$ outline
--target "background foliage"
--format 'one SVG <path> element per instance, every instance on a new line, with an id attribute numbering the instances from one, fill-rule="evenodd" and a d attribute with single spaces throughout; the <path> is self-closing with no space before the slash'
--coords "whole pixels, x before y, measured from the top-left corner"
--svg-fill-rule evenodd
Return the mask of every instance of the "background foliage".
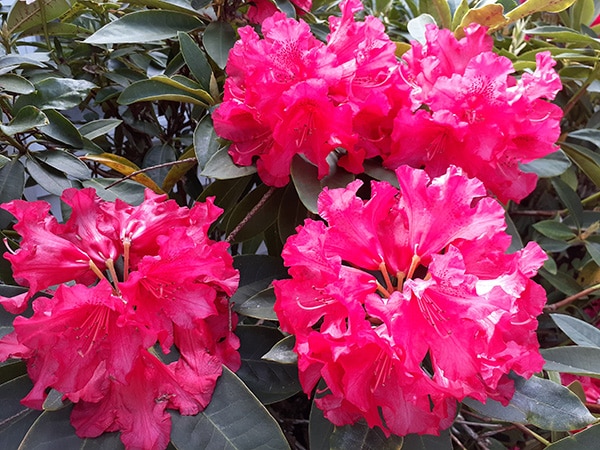
<path id="1" fill-rule="evenodd" d="M 548 49 L 557 61 L 564 88 L 556 101 L 564 111 L 561 151 L 527 166 L 542 177 L 535 192 L 519 204 L 508 204 L 507 213 L 515 249 L 533 239 L 551 256 L 538 276 L 548 293 L 547 313 L 540 317 L 539 337 L 547 363 L 544 372 L 530 380 L 516 379 L 517 392 L 509 407 L 466 400 L 453 426 L 440 436 L 386 437 L 363 424 L 334 428 L 299 390 L 292 340 L 277 329 L 271 280 L 288 276 L 280 257 L 283 242 L 305 218 L 316 212 L 316 198 L 323 186 L 342 187 L 355 177 L 339 168 L 323 180 L 317 180 L 316 168 L 298 158 L 292 167 L 292 184 L 274 191 L 262 184 L 252 167 L 236 167 L 227 154 L 227 143 L 217 139 L 209 113 L 220 102 L 228 52 L 237 38 L 236 29 L 246 24 L 242 0 L 145 0 L 98 2 L 91 0 L 39 0 L 29 3 L 18 1 L 10 8 L 4 7 L 0 35 L 0 202 L 29 196 L 36 185 L 56 196 L 69 187 L 95 187 L 101 197 L 140 203 L 145 188 L 168 194 L 183 206 L 213 195 L 224 213 L 210 232 L 215 240 L 229 239 L 241 277 L 240 288 L 232 299 L 241 319 L 237 333 L 241 340 L 242 367 L 236 375 L 227 371 L 219 382 L 210 406 L 196 417 L 182 417 L 173 412 L 172 448 L 312 448 L 390 448 L 421 449 L 469 448 L 592 449 L 600 437 L 600 425 L 594 425 L 600 406 L 584 403 L 583 389 L 577 381 L 567 388 L 560 385 L 559 371 L 600 377 L 600 343 L 598 294 L 600 287 L 600 209 L 600 26 L 590 26 L 600 11 L 600 2 L 591 0 L 529 0 L 519 7 L 514 1 L 376 0 L 365 3 L 365 13 L 381 18 L 401 54 L 429 21 L 457 31 L 473 20 L 493 28 L 497 52 L 511 59 L 518 70 L 534 67 L 536 52 Z M 70 405 L 61 403 L 59 393 L 51 393 L 43 411 L 32 411 L 18 403 L 30 388 L 23 362 L 10 361 L 0 364 L 0 442 L 4 448 L 33 448 L 39 445 L 114 449 L 122 445 L 114 433 L 87 442 L 76 437 L 68 421 Z M 303 16 L 318 37 L 323 37 L 327 17 L 338 12 L 335 1 L 315 1 L 312 12 Z M 7 261 L 0 261 L 0 294 L 8 296 L 23 292 L 15 284 Z M 15 240 L 10 214 L 0 211 L 0 226 L 9 242 Z M 0 336 L 11 331 L 12 316 L 0 308 Z M 389 174 L 372 164 L 361 177 L 385 179 Z M 277 0 L 277 7 L 290 15 L 296 14 L 289 0 Z"/>

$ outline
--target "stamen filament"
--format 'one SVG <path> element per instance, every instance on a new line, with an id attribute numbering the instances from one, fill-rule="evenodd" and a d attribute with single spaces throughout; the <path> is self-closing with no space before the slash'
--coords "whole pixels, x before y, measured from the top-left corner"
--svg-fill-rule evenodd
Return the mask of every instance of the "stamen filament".
<path id="1" fill-rule="evenodd" d="M 95 263 L 90 258 L 89 262 L 89 266 L 92 271 L 97 275 L 100 280 L 104 280 L 108 281 L 106 277 L 103 272 L 99 269 Z"/>
<path id="2" fill-rule="evenodd" d="M 130 253 L 131 241 L 129 238 L 125 238 L 124 240 L 123 238 L 124 256 L 124 260 L 123 281 L 127 282 L 128 278 L 129 268 L 129 259 Z"/>
<path id="3" fill-rule="evenodd" d="M 418 266 L 421 260 L 420 256 L 414 254 L 412 258 L 411 263 L 409 270 L 407 274 L 407 278 L 411 279 L 413 277 L 414 273 Z"/>
<path id="4" fill-rule="evenodd" d="M 384 287 L 378 282 L 377 283 L 377 289 L 384 298 L 389 298 L 391 295 L 391 293 Z"/>
<path id="5" fill-rule="evenodd" d="M 105 263 L 109 271 L 113 283 L 114 289 L 116 295 L 119 296 L 121 295 L 118 284 L 119 284 L 118 278 L 116 272 L 112 258 L 105 259 Z"/>
<path id="6" fill-rule="evenodd" d="M 386 284 L 386 289 L 389 293 L 390 292 L 394 290 L 394 286 L 393 285 L 386 267 L 385 262 L 382 261 L 379 266 L 379 269 L 383 276 Z"/>

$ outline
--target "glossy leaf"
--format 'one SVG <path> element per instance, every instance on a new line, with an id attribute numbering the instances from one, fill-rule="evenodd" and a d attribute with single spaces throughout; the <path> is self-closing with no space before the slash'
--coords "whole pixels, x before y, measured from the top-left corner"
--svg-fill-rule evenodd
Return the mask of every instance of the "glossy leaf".
<path id="1" fill-rule="evenodd" d="M 122 123 L 122 120 L 118 119 L 99 119 L 97 120 L 88 122 L 79 127 L 79 133 L 84 137 L 91 140 L 104 135 L 110 132 Z"/>
<path id="2" fill-rule="evenodd" d="M 546 220 L 535 223 L 533 226 L 537 231 L 545 236 L 558 240 L 567 240 L 575 238 L 576 234 L 569 227 L 562 223 L 552 220 Z"/>
<path id="3" fill-rule="evenodd" d="M 448 0 L 427 0 L 425 1 L 421 0 L 419 4 L 421 11 L 425 13 L 429 14 L 435 18 L 435 23 L 437 23 L 440 28 L 451 28 L 451 13 L 449 4 Z"/>
<path id="4" fill-rule="evenodd" d="M 186 173 L 196 165 L 195 161 L 190 162 L 181 162 L 178 164 L 171 167 L 168 172 L 163 181 L 162 188 L 163 192 L 170 192 L 178 181 L 180 181 L 186 174 Z M 178 161 L 186 160 L 194 157 L 194 152 L 193 148 L 190 148 L 179 157 Z"/>
<path id="5" fill-rule="evenodd" d="M 564 10 L 571 6 L 576 0 L 529 0 L 518 6 L 518 7 L 507 13 L 507 17 L 513 22 L 522 18 L 524 18 L 538 12 L 559 12 Z"/>
<path id="6" fill-rule="evenodd" d="M 600 423 L 578 432 L 571 436 L 566 437 L 555 442 L 545 448 L 545 450 L 590 450 L 596 448 L 600 439 Z"/>
<path id="7" fill-rule="evenodd" d="M 235 164 L 228 153 L 227 148 L 222 148 L 213 155 L 207 163 L 205 167 L 201 170 L 200 175 L 217 179 L 227 179 L 238 178 L 255 173 L 256 173 L 256 166 L 239 166 Z"/>
<path id="8" fill-rule="evenodd" d="M 487 4 L 478 8 L 470 9 L 463 17 L 459 26 L 454 31 L 455 36 L 460 39 L 460 38 L 464 37 L 464 28 L 473 23 L 477 23 L 486 27 L 492 30 L 498 29 L 508 24 L 509 20 L 503 15 L 503 6 L 499 4 L 494 3 L 490 4 Z"/>
<path id="9" fill-rule="evenodd" d="M 594 375 L 600 378 L 600 348 L 596 347 L 576 346 L 570 346 L 566 347 L 559 347 L 544 349 L 540 350 L 542 355 L 546 361 L 544 368 L 546 370 L 586 375 Z"/>
<path id="10" fill-rule="evenodd" d="M 6 135 L 12 136 L 16 134 L 32 130 L 37 127 L 42 127 L 48 125 L 49 121 L 46 115 L 36 107 L 29 105 L 20 109 L 10 122 L 6 125 L 2 124 L 0 126 L 0 131 Z"/>
<path id="11" fill-rule="evenodd" d="M 538 159 L 525 164 L 520 165 L 521 170 L 525 172 L 535 173 L 540 177 L 545 177 L 545 178 L 558 176 L 565 172 L 571 165 L 571 161 L 561 149 L 557 151 Z"/>
<path id="12" fill-rule="evenodd" d="M 189 35 L 189 34 L 180 32 L 178 35 L 181 51 L 185 62 L 193 75 L 200 84 L 204 90 L 209 90 L 210 86 L 210 81 L 212 74 L 212 69 L 204 53 Z"/>
<path id="13" fill-rule="evenodd" d="M 19 199 L 22 197 L 25 185 L 25 171 L 24 167 L 18 159 L 14 159 L 0 168 L 0 203 L 8 202 L 15 199 Z M 4 210 L 0 210 L 0 228 L 2 229 L 6 228 L 13 218 L 11 214 Z"/>
<path id="14" fill-rule="evenodd" d="M 596 186 L 600 187 L 600 156 L 588 149 L 575 144 L 564 144 L 563 142 L 562 148 L 569 157 L 588 177 Z"/>
<path id="15" fill-rule="evenodd" d="M 10 73 L 6 74 L 0 75 L 0 92 L 4 91 L 16 94 L 27 94 L 31 93 L 35 91 L 35 87 L 30 81 L 23 77 L 19 75 Z"/>
<path id="16" fill-rule="evenodd" d="M 236 333 L 240 338 L 241 344 L 239 351 L 242 359 L 242 367 L 238 370 L 237 374 L 262 403 L 269 404 L 283 400 L 301 391 L 301 387 L 298 378 L 298 370 L 296 365 L 290 364 L 282 364 L 264 359 L 263 355 L 269 351 L 273 346 L 283 338 L 283 334 L 276 328 L 261 326 L 242 326 L 237 326 Z"/>
<path id="17" fill-rule="evenodd" d="M 550 314 L 551 318 L 562 331 L 576 344 L 580 346 L 587 346 L 600 348 L 600 329 L 584 321 L 568 315 L 562 314 Z"/>
<path id="18" fill-rule="evenodd" d="M 0 409 L 0 442 L 5 443 L 11 443 L 15 449 L 37 418 L 42 412 L 25 407 L 19 401 L 26 396 L 33 386 L 27 375 L 23 375 L 7 382 L 0 385 L 0 404 L 3 406 Z"/>
<path id="19" fill-rule="evenodd" d="M 98 155 L 86 155 L 80 158 L 86 160 L 93 161 L 109 167 L 114 170 L 125 176 L 131 175 L 133 173 L 137 172 L 141 169 L 130 161 L 123 157 L 117 155 L 106 153 Z M 164 193 L 160 187 L 147 175 L 144 173 L 140 173 L 131 177 L 134 180 L 157 193 Z"/>
<path id="20" fill-rule="evenodd" d="M 83 146 L 83 142 L 82 137 L 78 129 L 62 114 L 52 109 L 47 109 L 44 111 L 49 121 L 48 125 L 41 130 L 45 135 L 74 149 L 81 149 Z"/>
<path id="21" fill-rule="evenodd" d="M 532 36 L 546 37 L 549 40 L 559 43 L 564 43 L 588 46 L 596 49 L 600 49 L 600 41 L 597 40 L 585 34 L 580 33 L 566 27 L 552 26 L 542 26 L 535 28 L 526 30 L 525 34 Z"/>
<path id="22" fill-rule="evenodd" d="M 262 358 L 263 359 L 280 363 L 281 364 L 297 364 L 298 355 L 294 352 L 295 342 L 295 338 L 292 334 L 282 339 L 273 346 Z"/>
<path id="23" fill-rule="evenodd" d="M 82 80 L 66 78 L 58 78 L 50 77 L 44 79 L 36 84 L 36 92 L 26 95 L 20 96 L 15 103 L 14 109 L 18 110 L 28 105 L 35 105 L 40 109 L 46 109 L 67 110 L 79 106 L 82 101 L 87 97 L 92 89 L 96 88 L 96 85 L 86 80 Z"/>
<path id="24" fill-rule="evenodd" d="M 242 255 L 234 257 L 234 266 L 240 273 L 239 287 L 235 294 L 231 297 L 231 302 L 235 305 L 241 306 L 245 301 L 269 286 L 274 279 L 282 279 L 287 277 L 287 269 L 284 267 L 281 259 L 265 255 Z"/>
<path id="25" fill-rule="evenodd" d="M 205 107 L 212 103 L 212 99 L 208 93 L 199 89 L 193 89 L 164 76 L 158 76 L 151 79 L 138 81 L 125 88 L 119 97 L 118 102 L 123 105 L 130 105 L 137 102 L 161 100 L 174 101 L 193 104 Z"/>
<path id="26" fill-rule="evenodd" d="M 330 421 L 325 418 L 322 411 L 317 407 L 315 402 L 313 400 L 311 407 L 309 419 L 309 434 L 310 450 L 330 450 L 330 439 L 335 427 Z M 321 382 L 317 387 L 317 389 L 323 389 L 325 383 Z"/>
<path id="27" fill-rule="evenodd" d="M 176 412 L 171 412 L 173 427 L 172 425 L 171 440 L 178 450 L 216 449 L 227 450 L 240 450 L 263 449 L 284 450 L 290 448 L 276 421 L 252 393 L 236 375 L 224 367 L 222 375 L 218 381 L 210 403 L 204 411 L 195 416 L 182 416 Z"/>
<path id="28" fill-rule="evenodd" d="M 360 421 L 355 424 L 335 428 L 330 438 L 330 446 L 331 450 L 361 449 L 362 450 L 395 450 L 403 448 L 403 438 L 392 434 L 388 439 L 379 428 L 369 428 L 365 421 Z"/>
<path id="29" fill-rule="evenodd" d="M 91 178 L 90 168 L 77 157 L 66 151 L 60 150 L 47 150 L 45 151 L 35 152 L 35 157 L 46 164 L 73 177 L 81 180 Z"/>
<path id="30" fill-rule="evenodd" d="M 69 1 L 65 0 L 39 0 L 29 3 L 17 1 L 14 2 L 6 20 L 7 32 L 11 34 L 18 33 L 40 24 L 44 21 L 49 22 L 56 19 L 71 8 Z"/>
<path id="31" fill-rule="evenodd" d="M 249 188 L 249 186 L 252 182 L 252 176 L 243 177 L 227 180 L 217 180 L 210 184 L 202 193 L 198 199 L 198 201 L 203 201 L 208 197 L 215 197 L 215 204 L 224 210 L 224 213 L 219 220 L 226 224 L 230 216 L 238 201 Z"/>
<path id="32" fill-rule="evenodd" d="M 295 234 L 295 230 L 298 225 L 303 224 L 304 220 L 308 217 L 308 211 L 300 200 L 294 187 L 292 184 L 288 184 L 285 189 L 279 208 L 277 220 L 278 232 L 283 243 L 290 235 Z"/>
<path id="33" fill-rule="evenodd" d="M 442 430 L 439 436 L 427 435 L 418 435 L 412 434 L 404 437 L 404 441 L 402 446 L 402 450 L 450 450 L 453 448 L 451 435 L 449 430 Z"/>
<path id="34" fill-rule="evenodd" d="M 99 197 L 107 201 L 114 201 L 118 198 L 132 205 L 139 205 L 144 199 L 145 186 L 132 181 L 112 178 L 92 178 L 81 182 L 84 187 L 93 187 L 96 191 Z M 109 188 L 108 186 L 113 184 L 115 185 Z M 118 185 L 114 183 L 118 181 Z"/>
<path id="35" fill-rule="evenodd" d="M 88 44 L 146 43 L 177 37 L 177 32 L 187 32 L 202 26 L 202 22 L 188 13 L 160 10 L 141 10 L 126 15 L 105 25 L 84 41 Z"/>
<path id="36" fill-rule="evenodd" d="M 246 300 L 245 302 L 235 307 L 235 311 L 242 315 L 259 319 L 270 320 L 278 320 L 273 308 L 275 301 L 275 295 L 272 287 L 260 291 Z"/>
<path id="37" fill-rule="evenodd" d="M 158 144 L 150 147 L 144 156 L 142 164 L 143 168 L 148 168 L 157 166 L 176 161 L 176 153 L 174 148 L 167 144 Z M 168 166 L 166 167 L 161 167 L 150 170 L 145 173 L 160 186 L 163 182 L 170 169 Z"/>
<path id="38" fill-rule="evenodd" d="M 559 178 L 553 178 L 552 183 L 553 187 L 563 203 L 569 211 L 578 229 L 580 229 L 583 216 L 583 208 L 581 200 L 576 192 L 572 188 Z"/>
<path id="39" fill-rule="evenodd" d="M 193 138 L 195 155 L 197 159 L 199 168 L 202 171 L 210 159 L 216 154 L 219 149 L 219 142 L 214 127 L 212 119 L 209 115 L 205 115 L 198 123 L 194 131 Z"/>
<path id="40" fill-rule="evenodd" d="M 33 157 L 26 158 L 25 166 L 30 176 L 44 189 L 50 193 L 59 196 L 63 193 L 64 190 L 73 187 L 72 183 L 65 175 L 65 174 L 42 162 Z"/>
<path id="41" fill-rule="evenodd" d="M 214 21 L 209 24 L 203 34 L 202 42 L 208 54 L 217 65 L 219 68 L 223 69 L 227 62 L 229 52 L 235 43 L 237 38 L 236 33 L 232 26 L 229 23 L 220 21 Z"/>

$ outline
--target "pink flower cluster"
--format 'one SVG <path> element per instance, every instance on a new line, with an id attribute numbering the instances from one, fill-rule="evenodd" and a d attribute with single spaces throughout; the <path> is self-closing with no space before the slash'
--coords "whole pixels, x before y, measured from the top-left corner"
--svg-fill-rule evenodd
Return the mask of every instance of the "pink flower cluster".
<path id="1" fill-rule="evenodd" d="M 327 389 L 317 393 L 316 402 L 330 421 L 339 426 L 365 419 L 370 427 L 378 426 L 387 434 L 436 434 L 453 423 L 457 403 L 468 397 L 482 401 L 490 398 L 507 404 L 514 392 L 510 371 L 528 378 L 544 366 L 536 336 L 537 319 L 547 298 L 542 287 L 531 280 L 547 256 L 535 242 L 515 253 L 507 254 L 511 239 L 506 233 L 503 207 L 488 195 L 483 184 L 452 165 L 439 177 L 431 179 L 425 171 L 403 166 L 396 170 L 400 190 L 385 182 L 372 182 L 368 201 L 357 196 L 363 182 L 357 180 L 344 189 L 324 189 L 319 198 L 319 213 L 327 222 L 308 219 L 284 245 L 283 257 L 292 279 L 274 282 L 277 300 L 275 307 L 282 329 L 295 335 L 300 379 L 305 392 L 310 393 L 322 377 Z"/>
<path id="2" fill-rule="evenodd" d="M 223 364 L 236 371 L 240 364 L 239 341 L 232 331 L 237 323 L 229 308 L 228 298 L 236 290 L 239 278 L 226 244 L 211 241 L 207 235 L 208 228 L 221 212 L 210 199 L 189 209 L 148 191 L 140 206 L 131 206 L 118 200 L 114 203 L 100 200 L 92 188 L 80 190 L 68 189 L 61 198 L 73 210 L 67 222 L 61 225 L 50 215 L 48 203 L 16 200 L 1 206 L 18 218 L 14 228 L 22 237 L 21 248 L 4 256 L 12 263 L 15 281 L 30 288 L 27 293 L 11 298 L 0 298 L 0 303 L 13 314 L 22 313 L 35 293 L 45 291 L 44 295 L 33 300 L 33 314 L 29 317 L 17 316 L 14 321 L 14 331 L 0 340 L 0 361 L 13 357 L 23 358 L 35 387 L 21 402 L 28 407 L 41 408 L 51 387 L 75 404 L 70 419 L 80 437 L 96 437 L 106 431 L 121 431 L 121 439 L 127 448 L 152 449 L 166 448 L 170 439 L 171 423 L 167 408 L 176 409 L 186 416 L 196 414 L 208 405 Z M 168 365 L 158 357 L 161 352 L 178 355 Z"/>
<path id="3" fill-rule="evenodd" d="M 273 187 L 288 183 L 292 158 L 298 153 L 317 166 L 320 179 L 329 173 L 331 160 L 352 173 L 362 173 L 364 159 L 381 157 L 385 167 L 394 169 L 404 164 L 425 168 L 431 176 L 441 175 L 451 163 L 461 167 L 471 176 L 479 177 L 488 189 L 502 201 L 519 201 L 535 188 L 536 174 L 522 172 L 519 166 L 557 150 L 555 143 L 560 133 L 561 108 L 548 102 L 562 87 L 549 52 L 537 54 L 537 70 L 516 78 L 511 60 L 492 52 L 493 42 L 482 27 L 474 25 L 467 28 L 463 39 L 457 41 L 449 30 L 440 30 L 431 24 L 427 30 L 425 46 L 415 42 L 400 61 L 396 58 L 396 46 L 385 33 L 383 23 L 369 15 L 363 22 L 355 21 L 354 14 L 362 8 L 359 0 L 343 0 L 340 5 L 343 16 L 330 18 L 331 31 L 326 43 L 316 40 L 306 23 L 287 18 L 283 13 L 276 13 L 262 22 L 262 39 L 250 26 L 239 29 L 241 39 L 235 44 L 228 61 L 224 100 L 213 116 L 217 134 L 231 141 L 229 152 L 237 165 L 256 164 L 262 180 Z"/>

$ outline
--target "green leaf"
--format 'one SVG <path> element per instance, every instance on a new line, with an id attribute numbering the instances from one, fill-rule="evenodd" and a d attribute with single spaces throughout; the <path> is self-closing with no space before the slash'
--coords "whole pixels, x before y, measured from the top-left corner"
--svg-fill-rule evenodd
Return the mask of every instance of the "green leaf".
<path id="1" fill-rule="evenodd" d="M 600 49 L 600 41 L 587 35 L 566 27 L 556 26 L 543 26 L 531 29 L 528 29 L 523 32 L 527 35 L 543 37 L 551 41 L 559 43 L 573 44 L 585 46 L 589 46 L 595 49 Z M 527 1 L 521 5 L 522 6 L 526 5 Z"/>
<path id="2" fill-rule="evenodd" d="M 562 223 L 552 220 L 543 220 L 532 225 L 537 231 L 545 236 L 558 240 L 569 240 L 574 238 L 577 236 L 569 227 Z"/>
<path id="3" fill-rule="evenodd" d="M 595 347 L 600 348 L 600 330 L 596 327 L 586 322 L 571 316 L 562 314 L 550 314 L 551 318 L 562 331 L 576 344 L 580 346 Z"/>
<path id="4" fill-rule="evenodd" d="M 175 412 L 171 412 L 173 425 L 171 435 L 171 441 L 178 450 L 216 449 L 227 450 L 235 450 L 268 449 L 279 450 L 290 449 L 288 444 L 276 421 L 240 379 L 228 369 L 224 367 L 222 375 L 218 381 L 210 403 L 205 410 L 195 416 L 182 416 Z"/>
<path id="5" fill-rule="evenodd" d="M 204 30 L 202 41 L 207 53 L 219 68 L 223 69 L 226 65 L 230 49 L 233 47 L 237 38 L 236 32 L 228 22 L 214 21 L 207 26 L 205 32 Z"/>
<path id="6" fill-rule="evenodd" d="M 574 138 L 582 140 L 589 142 L 593 144 L 600 149 L 600 130 L 596 129 L 585 128 L 583 129 L 576 130 L 569 133 L 569 138 Z"/>
<path id="7" fill-rule="evenodd" d="M 64 116 L 58 112 L 52 109 L 47 109 L 44 111 L 49 121 L 48 125 L 41 130 L 45 135 L 57 141 L 67 145 L 75 149 L 81 149 L 83 146 L 83 139 L 78 129 Z"/>
<path id="8" fill-rule="evenodd" d="M 563 143 L 562 148 L 569 157 L 586 175 L 598 187 L 600 187 L 600 155 L 584 147 L 574 144 L 569 144 Z"/>
<path id="9" fill-rule="evenodd" d="M 16 94 L 27 94 L 31 93 L 35 91 L 35 87 L 30 81 L 20 75 L 10 74 L 6 74 L 0 75 L 0 92 L 4 91 Z"/>
<path id="10" fill-rule="evenodd" d="M 196 161 L 186 162 L 180 162 L 194 157 L 194 151 L 191 147 L 183 153 L 178 159 L 179 163 L 171 167 L 165 178 L 161 187 L 164 192 L 170 192 L 173 188 L 177 182 L 184 178 L 188 171 L 196 165 Z"/>
<path id="11" fill-rule="evenodd" d="M 552 184 L 561 200 L 567 208 L 572 216 L 578 229 L 581 229 L 581 225 L 583 217 L 583 207 L 579 195 L 567 184 L 559 178 L 552 179 Z"/>
<path id="12" fill-rule="evenodd" d="M 565 10 L 575 2 L 575 0 L 531 0 L 531 4 L 524 3 L 506 14 L 512 22 L 531 15 L 538 12 L 559 12 Z"/>
<path id="13" fill-rule="evenodd" d="M 42 407 L 44 411 L 56 411 L 68 406 L 71 404 L 70 401 L 67 400 L 63 402 L 63 394 L 55 389 L 50 389 L 45 400 L 44 401 Z"/>
<path id="14" fill-rule="evenodd" d="M 591 241 L 587 239 L 584 243 L 586 249 L 596 264 L 600 265 L 600 243 Z"/>
<path id="15" fill-rule="evenodd" d="M 586 375 L 592 375 L 600 378 L 600 348 L 581 346 L 577 346 L 559 347 L 544 349 L 540 351 L 546 362 L 544 369 L 553 371 L 577 374 Z"/>
<path id="16" fill-rule="evenodd" d="M 453 448 L 450 432 L 448 429 L 440 432 L 440 436 L 426 435 L 421 435 L 411 434 L 404 437 L 404 442 L 401 450 L 452 450 Z"/>
<path id="17" fill-rule="evenodd" d="M 239 314 L 259 319 L 270 320 L 278 320 L 273 308 L 275 301 L 275 296 L 273 288 L 271 287 L 258 292 L 258 293 L 249 298 L 243 303 L 239 305 L 236 305 L 235 310 Z"/>
<path id="18" fill-rule="evenodd" d="M 199 197 L 197 201 L 204 201 L 208 197 L 215 197 L 215 204 L 224 210 L 224 213 L 215 225 L 216 226 L 221 222 L 226 224 L 229 216 L 237 204 L 239 199 L 248 189 L 252 182 L 252 176 L 247 176 L 245 177 L 227 180 L 217 180 L 210 184 L 202 193 Z"/>
<path id="19" fill-rule="evenodd" d="M 64 190 L 73 187 L 72 183 L 63 173 L 48 165 L 36 159 L 34 155 L 26 159 L 25 167 L 30 176 L 44 189 L 50 193 L 58 196 L 62 195 Z"/>
<path id="20" fill-rule="evenodd" d="M 582 428 L 594 422 L 595 419 L 575 394 L 565 387 L 552 381 L 533 376 L 529 381 L 517 376 L 515 380 L 515 393 L 508 406 L 504 407 L 496 401 L 488 400 L 485 405 L 471 399 L 463 402 L 479 412 L 495 419 L 512 422 L 523 423 L 528 423 L 546 430 L 557 431 L 567 431 Z"/>
<path id="21" fill-rule="evenodd" d="M 545 178 L 558 176 L 565 172 L 571 165 L 571 161 L 561 149 L 542 158 L 540 158 L 525 164 L 519 164 L 522 171 L 536 174 L 540 177 Z"/>
<path id="22" fill-rule="evenodd" d="M 144 10 L 133 12 L 107 24 L 82 42 L 89 44 L 147 43 L 176 37 L 178 32 L 188 32 L 202 26 L 202 22 L 188 13 L 162 10 Z"/>
<path id="23" fill-rule="evenodd" d="M 422 0 L 419 2 L 419 6 L 422 12 L 430 14 L 435 19 L 435 23 L 439 24 L 440 28 L 451 28 L 451 13 L 449 4 L 448 0 Z"/>
<path id="24" fill-rule="evenodd" d="M 279 208 L 277 220 L 278 232 L 283 243 L 290 235 L 295 234 L 295 230 L 297 226 L 303 223 L 308 216 L 308 211 L 300 200 L 294 187 L 292 184 L 288 184 L 285 189 Z"/>
<path id="25" fill-rule="evenodd" d="M 79 129 L 79 133 L 84 137 L 91 140 L 104 135 L 108 133 L 114 129 L 122 123 L 122 120 L 118 119 L 99 119 L 87 123 L 82 125 Z"/>
<path id="26" fill-rule="evenodd" d="M 244 176 L 256 173 L 256 166 L 239 166 L 234 163 L 226 148 L 222 148 L 213 155 L 200 173 L 200 175 L 221 180 L 244 177 Z"/>
<path id="27" fill-rule="evenodd" d="M 365 173 L 376 180 L 381 181 L 385 181 L 389 183 L 394 187 L 399 188 L 399 184 L 398 179 L 394 171 L 389 169 L 383 168 L 381 164 L 377 163 L 372 160 L 366 160 L 363 165 L 365 170 Z"/>
<path id="28" fill-rule="evenodd" d="M 309 448 L 312 450 L 330 450 L 330 439 L 334 429 L 334 425 L 324 417 L 323 413 L 316 405 L 315 401 L 313 400 L 311 407 L 309 418 Z M 323 389 L 325 384 L 321 381 L 317 387 L 317 389 Z"/>
<path id="29" fill-rule="evenodd" d="M 151 147 L 145 154 L 142 163 L 142 168 L 148 168 L 176 161 L 176 151 L 171 145 L 159 143 Z M 163 182 L 170 169 L 168 166 L 166 167 L 161 167 L 150 170 L 146 173 L 157 185 L 161 185 Z"/>
<path id="30" fill-rule="evenodd" d="M 73 177 L 82 180 L 90 178 L 91 172 L 88 166 L 77 157 L 66 151 L 60 150 L 47 150 L 45 151 L 35 152 L 34 154 L 37 159 L 52 167 Z"/>
<path id="31" fill-rule="evenodd" d="M 299 156 L 295 156 L 292 162 L 291 169 L 291 177 L 300 199 L 307 209 L 311 212 L 316 214 L 318 213 L 317 200 L 324 187 L 335 188 L 346 187 L 350 182 L 354 180 L 354 175 L 350 174 L 343 169 L 333 165 L 333 173 L 320 180 L 318 178 L 318 171 L 316 167 L 309 163 Z"/>
<path id="32" fill-rule="evenodd" d="M 5 203 L 15 199 L 19 199 L 22 197 L 25 185 L 25 170 L 23 165 L 16 158 L 11 161 L 0 168 L 0 203 Z M 0 210 L 0 229 L 5 229 L 11 222 L 13 218 L 12 214 L 4 210 Z"/>
<path id="33" fill-rule="evenodd" d="M 226 232 L 229 233 L 243 221 L 245 221 L 243 226 L 234 237 L 233 242 L 242 242 L 258 235 L 263 232 L 273 224 L 277 218 L 278 210 L 283 194 L 284 189 L 276 189 L 271 195 L 251 217 L 247 218 L 248 212 L 252 210 L 265 196 L 272 188 L 262 184 L 245 196 L 237 205 L 232 212 L 227 223 Z"/>
<path id="34" fill-rule="evenodd" d="M 192 89 L 165 76 L 158 76 L 151 79 L 138 81 L 133 83 L 124 89 L 118 99 L 118 103 L 122 105 L 128 105 L 144 101 L 149 101 L 164 100 L 195 104 L 206 108 L 212 101 L 212 97 L 206 92 L 199 89 Z"/>
<path id="35" fill-rule="evenodd" d="M 28 3 L 24 2 L 16 1 L 12 3 L 12 7 L 5 22 L 8 35 L 12 35 L 23 31 L 46 22 L 50 22 L 59 17 L 70 9 L 72 5 L 66 0 L 36 0 L 38 1 Z"/>
<path id="36" fill-rule="evenodd" d="M 82 101 L 87 97 L 92 89 L 96 88 L 96 85 L 88 81 L 66 78 L 48 78 L 36 83 L 36 92 L 20 96 L 15 103 L 14 109 L 18 110 L 28 105 L 34 105 L 40 109 L 46 109 L 67 110 L 79 106 Z"/>
<path id="37" fill-rule="evenodd" d="M 194 149 L 198 164 L 200 170 L 204 169 L 209 160 L 216 154 L 219 149 L 219 144 L 217 136 L 214 129 L 212 118 L 208 115 L 202 118 L 197 125 L 194 131 L 193 137 Z"/>
<path id="38" fill-rule="evenodd" d="M 397 450 L 403 448 L 403 437 L 392 435 L 387 439 L 382 430 L 378 428 L 369 428 L 365 422 L 362 420 L 352 425 L 348 425 L 335 428 L 330 438 L 330 446 L 331 450 L 345 450 L 349 449 L 372 450 Z"/>
<path id="39" fill-rule="evenodd" d="M 19 401 L 26 396 L 32 388 L 34 386 L 26 374 L 0 385 L 0 404 L 3 406 L 0 409 L 0 442 L 12 444 L 14 449 L 18 445 L 37 418 L 42 412 L 25 407 Z"/>
<path id="40" fill-rule="evenodd" d="M 291 335 L 282 339 L 273 346 L 267 353 L 263 355 L 262 359 L 277 362 L 281 364 L 297 364 L 298 357 L 294 350 L 295 344 L 295 336 Z"/>
<path id="41" fill-rule="evenodd" d="M 144 199 L 145 186 L 132 181 L 112 178 L 94 178 L 82 181 L 83 187 L 92 187 L 95 189 L 98 196 L 107 201 L 113 202 L 118 198 L 132 205 L 139 205 Z M 107 189 L 107 187 L 117 181 L 119 181 L 119 183 Z"/>
<path id="42" fill-rule="evenodd" d="M 236 328 L 236 333 L 240 339 L 240 353 L 242 361 L 242 365 L 237 374 L 264 405 L 280 401 L 290 397 L 301 391 L 301 387 L 298 378 L 298 370 L 295 364 L 282 364 L 264 359 L 263 355 L 268 352 L 271 348 L 283 339 L 283 335 L 277 328 L 261 326 L 247 326 L 241 325 Z"/>
<path id="43" fill-rule="evenodd" d="M 600 437 L 600 424 L 595 425 L 577 433 L 559 440 L 546 447 L 545 450 L 589 450 L 597 448 Z"/>
<path id="44" fill-rule="evenodd" d="M 187 33 L 179 32 L 178 37 L 182 54 L 185 62 L 193 75 L 200 84 L 204 90 L 209 90 L 212 73 L 211 67 L 204 53 L 195 42 Z"/>
<path id="45" fill-rule="evenodd" d="M 287 270 L 284 266 L 280 258 L 264 255 L 241 255 L 234 257 L 233 265 L 240 273 L 240 280 L 238 289 L 235 294 L 231 297 L 231 302 L 238 307 L 242 306 L 244 302 L 261 291 L 269 287 L 274 279 L 288 278 Z"/>
<path id="46" fill-rule="evenodd" d="M 20 109 L 10 122 L 6 125 L 0 125 L 0 131 L 6 135 L 10 136 L 32 130 L 37 127 L 42 127 L 48 125 L 49 121 L 44 113 L 34 106 L 29 105 Z"/>

